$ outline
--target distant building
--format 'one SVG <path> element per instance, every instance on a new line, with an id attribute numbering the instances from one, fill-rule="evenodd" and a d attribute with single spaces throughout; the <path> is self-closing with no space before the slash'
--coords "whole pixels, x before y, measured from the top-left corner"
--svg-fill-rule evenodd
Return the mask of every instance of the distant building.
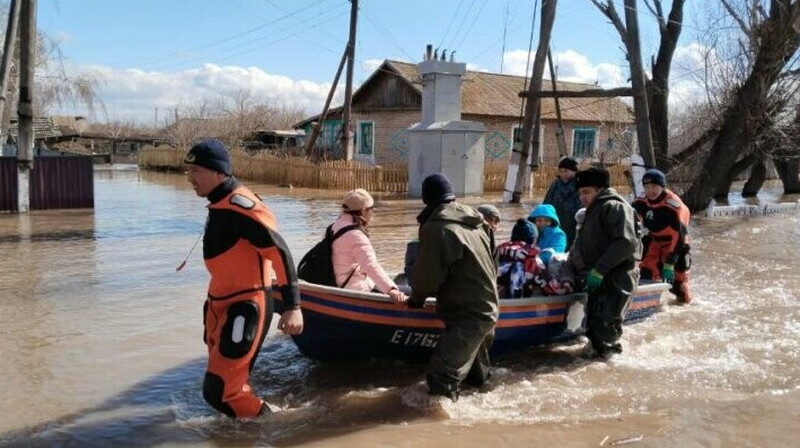
<path id="1" fill-rule="evenodd" d="M 409 134 L 407 128 L 421 120 L 422 84 L 416 64 L 387 60 L 353 93 L 352 119 L 355 136 L 355 159 L 378 164 L 406 161 L 409 148 Z M 485 150 L 487 160 L 508 160 L 514 139 L 521 131 L 521 100 L 517 94 L 526 89 L 525 77 L 482 72 L 468 71 L 462 83 L 462 119 L 486 123 Z M 632 146 L 634 132 L 632 108 L 618 98 L 564 98 L 560 100 L 567 150 L 578 159 L 595 158 L 603 151 L 612 155 L 623 147 Z M 553 165 L 557 163 L 558 155 L 555 129 L 557 124 L 554 99 L 542 99 L 542 122 L 540 139 L 543 143 L 542 163 Z M 338 156 L 342 154 L 339 142 L 342 119 L 340 107 L 330 110 L 316 145 L 329 148 Z M 566 82 L 557 82 L 558 89 L 574 91 L 598 88 L 594 85 Z M 298 123 L 294 127 L 304 129 L 308 136 L 312 124 L 320 118 L 317 114 Z M 545 80 L 542 87 L 546 90 L 552 90 L 551 81 Z"/>

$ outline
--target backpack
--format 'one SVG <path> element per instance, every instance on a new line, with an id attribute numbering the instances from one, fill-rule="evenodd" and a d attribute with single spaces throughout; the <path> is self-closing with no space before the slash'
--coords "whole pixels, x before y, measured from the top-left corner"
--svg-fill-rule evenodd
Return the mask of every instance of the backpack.
<path id="1" fill-rule="evenodd" d="M 326 286 L 338 287 L 335 276 L 332 259 L 332 243 L 338 238 L 349 231 L 358 229 L 361 230 L 359 226 L 354 224 L 342 228 L 334 234 L 332 230 L 333 224 L 327 228 L 324 238 L 304 255 L 299 264 L 297 272 L 300 279 L 310 283 Z M 341 287 L 344 288 L 352 277 L 357 268 L 355 266 L 345 282 Z"/>

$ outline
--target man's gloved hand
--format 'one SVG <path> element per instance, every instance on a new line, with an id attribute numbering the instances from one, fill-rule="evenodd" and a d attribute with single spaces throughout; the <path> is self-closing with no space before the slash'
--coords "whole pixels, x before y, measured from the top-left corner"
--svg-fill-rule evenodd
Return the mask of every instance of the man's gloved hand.
<path id="1" fill-rule="evenodd" d="M 662 278 L 665 283 L 672 284 L 674 280 L 675 275 L 674 270 L 674 264 L 664 264 L 662 268 L 661 274 Z"/>
<path id="2" fill-rule="evenodd" d="M 603 275 L 594 269 L 592 269 L 587 276 L 586 285 L 584 289 L 585 292 L 592 292 L 601 286 L 603 278 Z"/>

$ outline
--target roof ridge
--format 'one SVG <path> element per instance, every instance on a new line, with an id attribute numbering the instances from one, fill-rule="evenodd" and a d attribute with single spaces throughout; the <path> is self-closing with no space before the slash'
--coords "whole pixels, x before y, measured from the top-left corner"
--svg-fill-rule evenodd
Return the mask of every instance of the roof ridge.
<path id="1" fill-rule="evenodd" d="M 499 73 L 487 71 L 467 70 L 467 74 L 473 74 L 487 76 L 494 76 L 516 78 L 525 79 L 528 77 L 524 76 L 504 73 Z M 596 87 L 600 87 L 595 84 L 573 81 L 569 81 L 557 80 L 556 83 L 574 84 L 578 85 Z M 383 60 L 388 63 L 399 64 L 410 66 L 417 66 L 417 64 L 409 62 L 390 59 Z M 543 77 L 543 81 L 550 81 L 551 78 Z"/>

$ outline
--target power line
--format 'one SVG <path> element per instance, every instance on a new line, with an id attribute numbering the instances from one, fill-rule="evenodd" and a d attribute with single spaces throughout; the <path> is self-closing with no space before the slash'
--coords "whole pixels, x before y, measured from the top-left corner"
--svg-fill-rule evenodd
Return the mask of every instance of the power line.
<path id="1" fill-rule="evenodd" d="M 398 41 L 384 25 L 377 23 L 366 10 L 362 10 L 362 13 L 367 20 L 371 24 L 379 31 L 389 38 L 394 45 L 406 56 L 413 61 L 414 57 L 409 54 L 400 44 Z"/>
<path id="2" fill-rule="evenodd" d="M 305 5 L 284 15 L 256 26 L 232 35 L 194 47 L 187 49 L 180 49 L 170 53 L 145 59 L 135 60 L 130 60 L 117 62 L 117 64 L 128 65 L 139 65 L 170 60 L 175 60 L 175 53 L 190 53 L 215 47 L 220 45 L 254 33 L 287 19 L 300 13 L 308 11 L 312 5 L 317 7 L 332 0 L 320 0 Z"/>
<path id="3" fill-rule="evenodd" d="M 475 4 L 477 0 L 471 0 L 471 2 L 467 10 L 460 21 L 457 29 L 451 42 L 458 36 L 463 28 L 465 23 Z"/>
<path id="4" fill-rule="evenodd" d="M 458 44 L 454 44 L 450 47 L 454 50 L 460 47 L 469 35 L 474 27 L 475 24 L 480 16 L 488 1 L 489 0 L 484 0 L 480 8 L 474 17 L 469 27 Z"/>
<path id="5" fill-rule="evenodd" d="M 281 37 L 265 42 L 263 41 L 275 36 L 270 35 L 259 37 L 232 47 L 225 48 L 188 59 L 169 64 L 156 65 L 155 69 L 163 69 L 183 66 L 206 60 L 212 57 L 217 57 L 217 60 L 226 60 L 238 56 L 262 49 L 267 46 L 280 42 L 288 38 L 296 36 L 308 30 L 333 21 L 344 15 L 350 11 L 344 10 L 332 16 L 311 24 L 306 23 L 302 28 L 298 27 L 296 31 Z M 238 49 L 242 51 L 230 53 Z M 222 57 L 216 56 L 220 54 L 225 54 Z"/>
<path id="6" fill-rule="evenodd" d="M 448 35 L 453 23 L 454 23 L 455 19 L 458 15 L 462 6 L 463 6 L 464 0 L 460 0 L 455 12 L 451 17 L 447 27 L 444 34 L 441 39 L 437 48 L 441 48 L 444 42 Z"/>

